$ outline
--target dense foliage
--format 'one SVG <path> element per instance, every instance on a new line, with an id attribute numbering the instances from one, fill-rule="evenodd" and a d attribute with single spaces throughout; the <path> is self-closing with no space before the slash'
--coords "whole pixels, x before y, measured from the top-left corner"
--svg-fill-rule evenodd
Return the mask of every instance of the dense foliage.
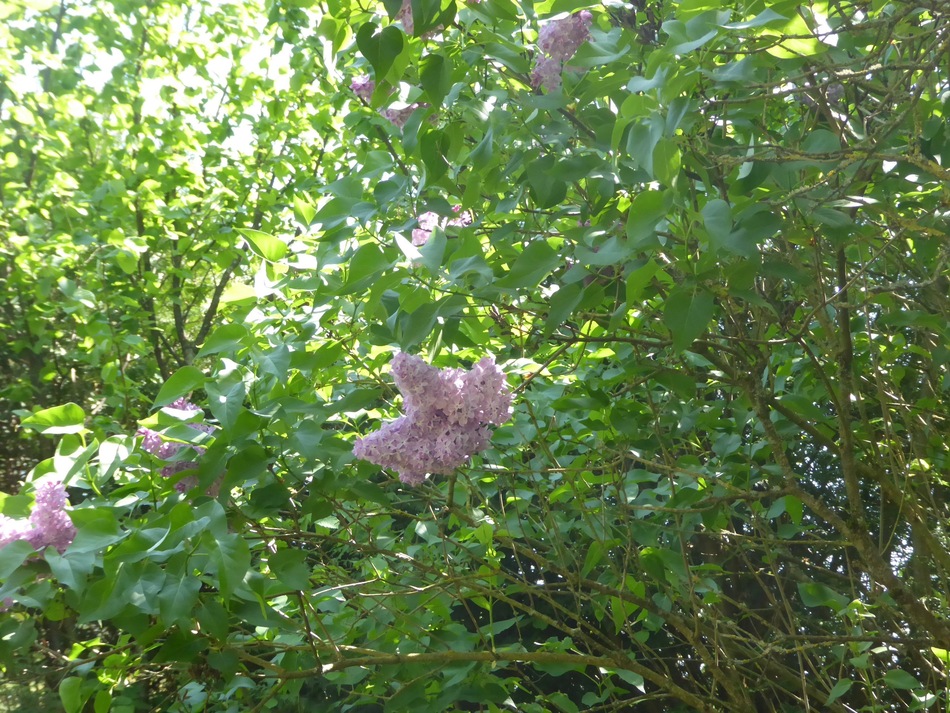
<path id="1" fill-rule="evenodd" d="M 128 713 L 135 711 L 881 711 L 950 709 L 950 506 L 950 231 L 950 11 L 938 1 L 635 0 L 631 3 L 398 0 L 218 0 L 214 2 L 33 0 L 0 5 L 0 402 L 5 420 L 0 531 L 0 660 L 7 708 Z"/>

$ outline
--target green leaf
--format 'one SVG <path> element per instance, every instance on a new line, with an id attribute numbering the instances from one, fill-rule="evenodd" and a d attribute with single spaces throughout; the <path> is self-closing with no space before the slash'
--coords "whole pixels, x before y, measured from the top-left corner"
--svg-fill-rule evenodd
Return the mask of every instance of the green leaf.
<path id="1" fill-rule="evenodd" d="M 932 653 L 940 660 L 946 664 L 950 664 L 950 650 L 935 647 L 931 647 Z"/>
<path id="2" fill-rule="evenodd" d="M 854 681 L 849 679 L 840 679 L 832 689 L 826 701 L 825 705 L 829 705 L 848 692 L 854 683 Z"/>
<path id="3" fill-rule="evenodd" d="M 557 161 L 554 156 L 546 155 L 528 164 L 526 171 L 530 191 L 539 208 L 549 208 L 558 204 L 565 199 L 567 191 L 567 183 L 558 176 Z"/>
<path id="4" fill-rule="evenodd" d="M 659 266 L 651 257 L 645 264 L 630 272 L 626 279 L 626 301 L 629 308 L 638 302 L 645 288 L 652 280 L 659 270 Z"/>
<path id="5" fill-rule="evenodd" d="M 266 451 L 259 444 L 253 443 L 239 450 L 228 462 L 227 470 L 223 487 L 226 491 L 235 486 L 243 486 L 246 482 L 257 478 L 265 472 L 270 461 Z M 312 422 L 302 422 L 293 437 L 298 440 L 301 429 L 306 431 Z M 315 457 L 315 455 L 304 452 L 303 455 L 310 457 Z"/>
<path id="6" fill-rule="evenodd" d="M 720 25 L 723 29 L 737 30 L 754 28 L 778 22 L 787 23 L 789 18 L 779 14 L 770 8 L 767 8 L 750 20 Z"/>
<path id="7" fill-rule="evenodd" d="M 260 257 L 270 262 L 278 262 L 285 257 L 289 249 L 288 245 L 279 239 L 267 233 L 252 229 L 237 229 L 239 233 L 246 238 L 249 246 Z"/>
<path id="8" fill-rule="evenodd" d="M 343 293 L 351 293 L 366 288 L 378 279 L 380 273 L 389 268 L 393 263 L 376 243 L 367 243 L 360 246 L 349 262 L 347 277 Z"/>
<path id="9" fill-rule="evenodd" d="M 111 693 L 107 690 L 101 689 L 96 692 L 94 703 L 94 713 L 109 713 L 113 710 L 112 707 L 113 699 Z"/>
<path id="10" fill-rule="evenodd" d="M 250 564 L 250 551 L 247 543 L 242 536 L 236 533 L 230 533 L 215 539 L 214 546 L 211 551 L 211 558 L 217 568 L 217 575 L 222 595 L 227 599 L 232 596 L 236 588 L 243 580 Z"/>
<path id="11" fill-rule="evenodd" d="M 583 265 L 597 267 L 621 264 L 628 258 L 633 251 L 628 241 L 619 236 L 612 236 L 594 249 L 590 249 L 583 245 L 578 246 L 575 251 L 575 256 Z"/>
<path id="12" fill-rule="evenodd" d="M 847 604 L 847 598 L 824 585 L 813 582 L 799 582 L 797 586 L 803 603 L 806 607 L 813 608 L 821 606 L 828 606 L 836 611 Z"/>
<path id="13" fill-rule="evenodd" d="M 652 160 L 653 166 L 653 174 L 657 181 L 668 186 L 673 184 L 680 171 L 682 156 L 674 140 L 664 138 L 659 140 L 654 148 Z"/>
<path id="14" fill-rule="evenodd" d="M 35 553 L 34 547 L 24 540 L 16 540 L 0 548 L 0 581 L 4 581 L 25 562 L 27 558 Z"/>
<path id="15" fill-rule="evenodd" d="M 702 210 L 702 214 L 705 226 L 711 242 L 714 246 L 721 246 L 728 238 L 732 231 L 733 224 L 731 208 L 724 200 L 716 198 L 707 202 Z"/>
<path id="16" fill-rule="evenodd" d="M 712 294 L 700 287 L 679 287 L 670 293 L 666 301 L 664 310 L 663 321 L 672 334 L 673 340 L 673 348 L 678 351 L 682 351 L 690 346 L 694 340 L 704 333 L 713 315 L 714 307 L 714 299 Z"/>
<path id="17" fill-rule="evenodd" d="M 311 571 L 307 563 L 307 554 L 300 550 L 287 548 L 279 550 L 268 558 L 268 568 L 278 580 L 290 589 L 303 591 L 313 589 L 310 579 Z"/>
<path id="18" fill-rule="evenodd" d="M 379 388 L 358 388 L 345 394 L 342 398 L 327 404 L 327 409 L 334 413 L 352 413 L 366 408 L 375 403 L 379 400 L 381 394 Z"/>
<path id="19" fill-rule="evenodd" d="M 181 397 L 190 395 L 191 392 L 204 386 L 206 376 L 196 367 L 189 364 L 177 370 L 165 383 L 159 391 L 153 405 L 158 408 L 167 405 Z"/>
<path id="20" fill-rule="evenodd" d="M 776 27 L 769 27 L 759 31 L 764 36 L 774 39 L 777 43 L 766 48 L 766 52 L 775 57 L 783 59 L 792 59 L 802 57 L 808 57 L 826 52 L 830 47 L 812 35 L 811 29 L 803 16 L 797 13 L 789 13 L 791 17 L 787 23 L 780 28 Z"/>
<path id="21" fill-rule="evenodd" d="M 128 436 L 111 436 L 99 444 L 98 459 L 98 473 L 97 484 L 103 484 L 111 478 L 122 463 L 131 454 L 134 444 L 132 437 Z"/>
<path id="22" fill-rule="evenodd" d="M 644 693 L 644 679 L 641 675 L 634 672 L 623 669 L 606 669 L 612 674 L 617 676 L 628 684 Z"/>
<path id="23" fill-rule="evenodd" d="M 675 54 L 682 55 L 693 51 L 703 46 L 718 35 L 718 30 L 714 29 L 708 32 L 699 38 L 681 43 L 670 47 L 668 51 Z"/>
<path id="24" fill-rule="evenodd" d="M 548 315 L 545 321 L 544 334 L 550 334 L 568 318 L 581 301 L 583 294 L 582 286 L 576 283 L 560 287 L 551 297 Z"/>
<path id="25" fill-rule="evenodd" d="M 605 33 L 598 33 L 596 39 L 582 46 L 576 54 L 568 62 L 568 66 L 572 68 L 588 68 L 612 63 L 629 56 L 630 50 L 629 33 L 625 32 L 618 26 Z"/>
<path id="26" fill-rule="evenodd" d="M 665 121 L 654 113 L 647 120 L 641 121 L 631 126 L 627 138 L 627 154 L 650 176 L 654 175 L 653 159 L 655 147 L 662 137 Z"/>
<path id="27" fill-rule="evenodd" d="M 234 323 L 221 326 L 214 330 L 205 341 L 198 354 L 199 357 L 222 352 L 232 353 L 243 346 L 243 341 L 248 335 L 248 330 L 243 324 Z"/>
<path id="28" fill-rule="evenodd" d="M 300 223 L 305 227 L 309 227 L 313 220 L 316 214 L 316 208 L 313 204 L 297 195 L 293 196 L 294 211 Z"/>
<path id="29" fill-rule="evenodd" d="M 88 577 L 95 567 L 96 557 L 95 553 L 90 551 L 76 551 L 71 548 L 62 556 L 53 549 L 47 551 L 45 558 L 53 574 L 60 583 L 69 588 L 78 592 L 82 590 L 86 584 Z"/>
<path id="30" fill-rule="evenodd" d="M 792 522 L 796 525 L 801 525 L 803 517 L 803 504 L 801 500 L 788 494 L 785 498 L 785 508 Z"/>
<path id="31" fill-rule="evenodd" d="M 902 690 L 909 690 L 921 688 L 922 684 L 913 676 L 907 672 L 901 669 L 893 669 L 886 672 L 882 678 L 883 682 L 890 688 Z"/>
<path id="32" fill-rule="evenodd" d="M 561 256 L 549 246 L 546 240 L 540 239 L 530 243 L 517 258 L 506 275 L 495 283 L 499 287 L 507 289 L 532 289 L 561 262 Z"/>
<path id="33" fill-rule="evenodd" d="M 83 695 L 82 688 L 82 679 L 75 677 L 67 677 L 60 682 L 58 688 L 58 693 L 64 709 L 65 713 L 79 713 L 83 706 L 87 697 Z"/>
<path id="34" fill-rule="evenodd" d="M 357 498 L 385 506 L 390 505 L 391 501 L 385 490 L 373 483 L 363 480 L 356 480 L 347 487 Z"/>
<path id="35" fill-rule="evenodd" d="M 70 512 L 70 516 L 77 528 L 77 534 L 68 551 L 70 554 L 88 552 L 99 552 L 123 540 L 129 533 L 120 529 L 115 514 L 110 508 L 105 507 L 76 509 Z"/>
<path id="36" fill-rule="evenodd" d="M 164 586 L 158 595 L 159 612 L 162 619 L 169 627 L 175 625 L 185 627 L 193 618 L 193 611 L 198 598 L 201 582 L 197 577 L 189 576 L 181 572 L 167 577 Z"/>
<path id="37" fill-rule="evenodd" d="M 368 22 L 362 25 L 357 32 L 357 46 L 362 54 L 370 63 L 374 69 L 377 82 L 381 81 L 386 77 L 396 58 L 402 52 L 404 40 L 402 32 L 396 27 L 391 25 L 384 28 L 378 34 L 376 23 Z"/>
<path id="38" fill-rule="evenodd" d="M 721 240 L 720 246 L 728 252 L 746 257 L 754 256 L 760 244 L 780 230 L 783 224 L 782 218 L 776 213 L 763 205 L 755 205 L 750 208 L 743 210 L 735 228 L 729 236 Z"/>
<path id="39" fill-rule="evenodd" d="M 581 571 L 581 576 L 586 577 L 600 562 L 603 558 L 605 552 L 603 544 L 598 540 L 593 540 L 589 546 Z"/>
<path id="40" fill-rule="evenodd" d="M 425 697 L 426 693 L 426 681 L 420 677 L 411 682 L 398 688 L 397 692 L 388 699 L 385 704 L 383 709 L 383 713 L 404 713 L 411 710 L 419 710 L 424 708 Z"/>
<path id="41" fill-rule="evenodd" d="M 245 396 L 245 387 L 242 379 L 227 379 L 219 383 L 207 383 L 205 387 L 208 397 L 208 404 L 212 413 L 224 429 L 229 430 L 233 428 L 242 410 Z"/>
<path id="42" fill-rule="evenodd" d="M 80 433 L 85 431 L 84 422 L 85 416 L 83 410 L 75 402 L 41 410 L 23 419 L 20 426 L 25 429 L 34 430 L 44 434 L 59 434 Z"/>
<path id="43" fill-rule="evenodd" d="M 479 169 L 485 168 L 490 162 L 493 156 L 494 150 L 494 135 L 492 127 L 490 125 L 484 136 L 478 144 L 470 153 L 466 161 L 471 163 L 474 168 Z"/>
<path id="44" fill-rule="evenodd" d="M 420 134 L 419 141 L 419 150 L 428 173 L 428 180 L 435 182 L 447 172 L 449 165 L 445 158 L 450 146 L 449 137 L 443 132 L 437 129 L 427 129 Z"/>
<path id="45" fill-rule="evenodd" d="M 9 517 L 27 517 L 30 513 L 33 500 L 28 496 L 23 494 L 13 495 L 9 495 L 0 491 L 0 513 Z"/>
<path id="46" fill-rule="evenodd" d="M 451 87 L 451 81 L 452 67 L 450 62 L 440 54 L 433 53 L 424 57 L 420 66 L 420 82 L 431 103 L 437 106 L 441 105 L 443 100 Z"/>
<path id="47" fill-rule="evenodd" d="M 645 190 L 638 194 L 631 203 L 627 216 L 626 233 L 634 246 L 639 246 L 655 235 L 655 230 L 658 222 L 665 217 L 672 201 L 672 196 L 665 191 L 659 191 Z"/>
<path id="48" fill-rule="evenodd" d="M 397 339 L 402 349 L 407 350 L 419 344 L 429 335 L 436 324 L 438 313 L 438 305 L 434 303 L 426 303 L 409 313 L 401 314 L 396 328 Z"/>
<path id="49" fill-rule="evenodd" d="M 834 133 L 826 129 L 816 129 L 808 134 L 802 145 L 802 150 L 807 153 L 832 153 L 840 150 L 841 146 L 841 142 L 838 136 Z"/>
<path id="50" fill-rule="evenodd" d="M 123 250 L 118 250 L 115 255 L 116 262 L 120 268 L 125 274 L 130 275 L 135 274 L 138 268 L 139 258 L 133 253 Z"/>

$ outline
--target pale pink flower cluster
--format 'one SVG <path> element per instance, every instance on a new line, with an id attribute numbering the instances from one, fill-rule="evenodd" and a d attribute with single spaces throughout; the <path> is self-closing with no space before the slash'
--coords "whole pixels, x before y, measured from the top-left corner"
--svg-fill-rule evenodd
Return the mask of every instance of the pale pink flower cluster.
<path id="1" fill-rule="evenodd" d="M 415 110 L 422 105 L 415 103 L 401 108 L 388 108 L 380 110 L 380 114 L 400 129 L 404 127 L 408 120 Z"/>
<path id="2" fill-rule="evenodd" d="M 142 449 L 164 461 L 173 460 L 161 469 L 161 476 L 166 477 L 172 477 L 183 471 L 196 469 L 199 465 L 196 460 L 176 458 L 185 448 L 189 448 L 199 457 L 205 453 L 205 448 L 198 446 L 190 446 L 181 442 L 165 440 L 161 434 L 148 428 L 140 428 L 136 434 L 142 437 Z M 166 408 L 187 412 L 200 412 L 201 408 L 181 397 Z M 182 493 L 188 492 L 198 484 L 197 477 L 189 476 L 178 481 L 175 486 L 178 491 Z M 215 430 L 213 425 L 202 423 L 189 423 L 190 427 L 199 432 L 209 434 Z M 217 494 L 217 483 L 207 493 L 213 497 Z"/>
<path id="3" fill-rule="evenodd" d="M 71 544 L 76 534 L 76 529 L 65 510 L 67 500 L 65 488 L 62 482 L 51 479 L 36 486 L 34 507 L 28 519 L 16 519 L 0 514 L 0 548 L 19 540 L 28 541 L 37 552 L 49 546 L 55 547 L 61 554 Z"/>
<path id="4" fill-rule="evenodd" d="M 536 57 L 535 67 L 532 73 L 532 83 L 536 88 L 545 87 L 552 91 L 561 85 L 561 74 L 564 63 L 570 60 L 584 43 L 590 39 L 590 30 L 592 23 L 592 14 L 585 10 L 568 17 L 548 22 L 539 30 L 538 43 L 539 52 Z"/>
<path id="5" fill-rule="evenodd" d="M 420 357 L 399 353 L 393 358 L 391 369 L 395 383 L 403 396 L 404 415 L 386 424 L 379 430 L 357 441 L 352 452 L 356 457 L 398 472 L 400 481 L 410 485 L 421 484 L 427 474 L 448 474 L 466 463 L 472 455 L 487 447 L 490 436 L 488 424 L 498 425 L 507 421 L 511 413 L 512 394 L 508 388 L 504 374 L 491 357 L 482 358 L 470 371 L 455 368 L 440 369 L 426 364 Z"/>
<path id="6" fill-rule="evenodd" d="M 412 14 L 411 4 L 410 0 L 403 0 L 402 6 L 394 19 L 402 24 L 407 35 L 414 35 L 414 22 Z"/>
<path id="7" fill-rule="evenodd" d="M 402 5 L 394 20 L 402 23 L 405 32 L 409 35 L 414 35 L 414 21 L 412 15 L 411 0 L 403 0 Z M 422 35 L 423 38 L 429 37 L 437 33 L 444 28 L 440 25 L 427 32 Z M 482 0 L 465 0 L 470 5 L 479 4 Z"/>
<path id="8" fill-rule="evenodd" d="M 382 109 L 378 112 L 397 127 L 401 129 L 405 126 L 412 113 L 422 105 L 418 103 L 414 103 L 401 108 L 388 108 Z M 351 83 L 350 87 L 353 92 L 367 103 L 370 101 L 375 89 L 375 82 L 367 75 L 363 74 L 356 77 Z"/>
<path id="9" fill-rule="evenodd" d="M 350 87 L 353 92 L 364 101 L 369 102 L 375 89 L 375 83 L 367 74 L 361 74 L 352 80 Z"/>
<path id="10" fill-rule="evenodd" d="M 411 6 L 411 0 L 403 0 L 402 5 L 394 20 L 402 23 L 404 29 L 407 35 L 413 35 L 415 29 Z M 439 25 L 424 33 L 421 37 L 428 38 L 436 34 L 442 30 L 443 26 Z"/>
<path id="11" fill-rule="evenodd" d="M 416 246 L 421 246 L 425 244 L 431 236 L 433 230 L 437 227 L 442 227 L 443 229 L 448 226 L 464 227 L 471 224 L 471 216 L 467 213 L 461 213 L 461 206 L 456 206 L 452 209 L 458 216 L 447 220 L 438 214 L 433 212 L 426 212 L 418 216 L 417 220 L 419 227 L 412 231 L 412 244 Z"/>

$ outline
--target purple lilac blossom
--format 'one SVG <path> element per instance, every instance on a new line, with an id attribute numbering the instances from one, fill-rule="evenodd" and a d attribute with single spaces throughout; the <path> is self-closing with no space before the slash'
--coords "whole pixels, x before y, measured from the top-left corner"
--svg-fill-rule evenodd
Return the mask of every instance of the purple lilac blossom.
<path id="1" fill-rule="evenodd" d="M 195 469 L 199 466 L 197 461 L 175 461 L 163 467 L 160 472 L 163 477 L 169 478 L 174 476 L 183 471 Z"/>
<path id="2" fill-rule="evenodd" d="M 163 441 L 159 433 L 147 428 L 139 428 L 136 434 L 143 437 L 142 444 L 141 443 L 143 450 L 154 455 L 158 455 L 159 451 L 163 445 Z"/>
<path id="3" fill-rule="evenodd" d="M 407 35 L 413 35 L 415 30 L 414 25 L 414 20 L 412 15 L 411 0 L 403 0 L 402 5 L 394 20 L 402 23 L 404 29 Z M 420 36 L 423 38 L 429 38 L 437 33 L 444 28 L 440 25 L 427 31 Z"/>
<path id="4" fill-rule="evenodd" d="M 531 79 L 532 85 L 536 88 L 546 87 L 550 92 L 561 87 L 561 64 L 560 60 L 540 55 L 536 59 L 535 67 L 532 72 Z"/>
<path id="5" fill-rule="evenodd" d="M 420 104 L 413 104 L 405 107 L 397 109 L 389 108 L 381 110 L 380 114 L 400 129 L 404 127 L 410 117 L 416 109 L 420 107 Z"/>
<path id="6" fill-rule="evenodd" d="M 375 89 L 375 82 L 367 75 L 363 74 L 355 78 L 350 85 L 351 90 L 359 97 L 365 101 L 369 102 Z"/>
<path id="7" fill-rule="evenodd" d="M 0 514 L 0 548 L 1 548 L 15 541 L 27 539 L 29 534 L 33 528 L 28 519 L 19 519 L 13 518 Z"/>
<path id="8" fill-rule="evenodd" d="M 76 534 L 76 529 L 65 510 L 67 500 L 65 488 L 61 481 L 50 480 L 39 484 L 36 488 L 34 509 L 27 520 L 14 519 L 0 514 L 0 548 L 17 540 L 27 540 L 38 552 L 49 546 L 55 547 L 61 554 L 71 544 Z"/>
<path id="9" fill-rule="evenodd" d="M 173 459 L 185 448 L 190 447 L 199 457 L 207 451 L 204 447 L 191 445 L 179 442 L 164 440 L 161 434 L 150 429 L 140 428 L 136 434 L 143 437 L 142 444 L 143 450 L 165 461 Z M 170 478 L 183 471 L 195 469 L 199 466 L 196 460 L 176 460 L 162 467 L 160 472 L 163 477 Z M 200 407 L 184 399 L 179 399 L 168 407 L 187 412 L 201 412 Z M 194 476 L 187 476 L 174 485 L 179 492 L 184 493 L 196 486 L 198 482 Z M 188 423 L 189 428 L 202 433 L 209 434 L 215 432 L 215 426 L 205 423 Z M 208 489 L 208 494 L 213 497 L 217 495 L 220 485 L 219 480 Z"/>
<path id="10" fill-rule="evenodd" d="M 451 368 L 439 369 L 426 364 L 420 357 L 397 353 L 393 359 L 391 369 L 396 384 L 403 396 L 405 414 L 373 433 L 357 441 L 353 452 L 356 457 L 397 471 L 402 482 L 411 485 L 421 484 L 428 473 L 448 474 L 466 463 L 470 457 L 487 446 L 490 436 L 487 424 L 501 424 L 510 417 L 512 397 L 503 374 L 491 357 L 485 357 L 469 371 Z"/>
<path id="11" fill-rule="evenodd" d="M 378 110 L 381 115 L 400 129 L 403 128 L 414 111 L 424 105 L 417 103 L 398 108 L 387 108 Z M 375 90 L 375 82 L 366 75 L 361 75 L 353 80 L 350 86 L 356 95 L 368 103 L 369 103 Z"/>
<path id="12" fill-rule="evenodd" d="M 441 224 L 443 228 L 449 226 L 463 227 L 472 224 L 471 216 L 467 213 L 461 213 L 461 206 L 454 206 L 453 211 L 459 216 L 446 221 L 440 216 L 433 212 L 426 212 L 418 216 L 417 221 L 420 226 L 412 231 L 412 244 L 416 246 L 423 246 L 429 239 L 434 229 Z"/>
<path id="13" fill-rule="evenodd" d="M 394 19 L 402 24 L 406 34 L 411 35 L 414 33 L 414 23 L 411 6 L 411 0 L 403 0 L 402 6 Z"/>
<path id="14" fill-rule="evenodd" d="M 171 403 L 166 408 L 190 412 L 196 412 L 201 411 L 200 407 L 182 397 Z"/>
<path id="15" fill-rule="evenodd" d="M 590 11 L 585 10 L 568 17 L 548 22 L 539 30 L 538 43 L 539 52 L 536 58 L 536 63 L 532 75 L 532 84 L 536 87 L 545 87 L 552 90 L 560 86 L 563 63 L 569 61 L 583 44 L 590 39 L 590 28 L 592 24 L 592 16 Z"/>

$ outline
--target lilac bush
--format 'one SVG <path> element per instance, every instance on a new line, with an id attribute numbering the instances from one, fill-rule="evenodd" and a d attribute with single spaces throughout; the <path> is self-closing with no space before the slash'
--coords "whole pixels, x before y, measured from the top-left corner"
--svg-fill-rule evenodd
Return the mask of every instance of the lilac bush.
<path id="1" fill-rule="evenodd" d="M 452 368 L 439 369 L 425 363 L 420 357 L 398 352 L 393 359 L 391 369 L 396 384 L 403 396 L 404 415 L 385 425 L 379 430 L 357 441 L 353 451 L 356 457 L 396 471 L 401 481 L 410 485 L 420 484 L 427 474 L 449 474 L 487 446 L 490 436 L 488 424 L 498 425 L 507 421 L 511 413 L 512 396 L 503 373 L 491 357 L 482 358 L 470 371 Z"/>
<path id="2" fill-rule="evenodd" d="M 0 514 L 0 548 L 19 540 L 27 540 L 38 552 L 50 546 L 55 547 L 61 554 L 72 542 L 77 531 L 65 510 L 67 499 L 65 488 L 62 482 L 55 480 L 48 480 L 36 485 L 34 507 L 28 519 L 16 519 Z"/>

